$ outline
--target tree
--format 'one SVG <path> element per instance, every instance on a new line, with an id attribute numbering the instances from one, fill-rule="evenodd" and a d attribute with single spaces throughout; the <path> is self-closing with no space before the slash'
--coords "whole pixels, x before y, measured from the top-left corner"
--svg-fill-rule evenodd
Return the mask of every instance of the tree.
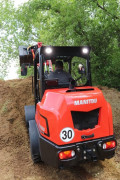
<path id="1" fill-rule="evenodd" d="M 14 19 L 15 15 L 16 12 L 13 6 L 13 3 L 9 0 L 3 0 L 5 1 L 0 0 L 0 50 L 1 48 L 0 55 L 0 78 L 4 78 L 7 72 L 7 67 L 9 67 L 10 61 L 11 61 L 19 54 L 15 52 L 17 51 L 16 50 L 15 43 L 14 43 L 17 39 L 15 32 L 17 31 L 17 28 L 16 23 L 17 19 L 15 17 Z"/>
<path id="2" fill-rule="evenodd" d="M 19 9 L 19 14 L 18 18 L 22 24 L 23 29 L 26 35 L 24 40 L 29 39 L 29 41 L 42 41 L 46 44 L 57 45 L 90 45 L 92 48 L 92 67 L 93 79 L 94 83 L 105 85 L 112 87 L 116 87 L 120 86 L 120 82 L 118 78 L 120 76 L 120 72 L 119 68 L 120 64 L 119 58 L 120 54 L 119 49 L 120 51 L 120 6 L 119 1 L 113 0 L 106 1 L 102 0 L 80 0 L 82 1 L 70 0 L 65 1 L 63 0 L 46 0 L 48 1 L 40 0 L 31 0 L 31 1 Z M 24 15 L 24 20 L 22 19 Z"/>
<path id="3" fill-rule="evenodd" d="M 92 77 L 94 84 L 98 84 L 105 85 L 112 87 L 120 87 L 120 82 L 118 77 L 120 77 L 120 72 L 119 68 L 120 64 L 119 58 L 120 54 L 120 5 L 118 0 L 83 0 L 79 1 L 73 0 L 30 0 L 22 6 L 17 10 L 15 16 L 15 20 L 17 23 L 17 27 L 18 31 L 16 36 L 18 40 L 17 43 L 14 41 L 16 47 L 18 48 L 18 44 L 33 44 L 41 40 L 44 44 L 55 45 L 71 45 L 75 46 L 84 45 L 90 45 L 92 48 L 91 58 L 92 60 Z"/>

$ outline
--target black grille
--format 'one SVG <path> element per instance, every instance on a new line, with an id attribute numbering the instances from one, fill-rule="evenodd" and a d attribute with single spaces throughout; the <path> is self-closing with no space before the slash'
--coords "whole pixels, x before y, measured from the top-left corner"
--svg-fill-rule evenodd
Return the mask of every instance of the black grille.
<path id="1" fill-rule="evenodd" d="M 89 129 L 93 129 L 98 123 L 99 109 L 97 109 L 87 112 L 71 111 L 73 122 L 75 130 L 76 129 L 81 130 L 85 130 L 91 128 Z"/>

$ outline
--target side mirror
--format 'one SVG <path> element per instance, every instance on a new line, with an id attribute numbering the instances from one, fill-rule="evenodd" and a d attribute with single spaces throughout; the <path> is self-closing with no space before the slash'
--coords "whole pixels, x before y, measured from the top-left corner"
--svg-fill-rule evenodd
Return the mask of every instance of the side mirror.
<path id="1" fill-rule="evenodd" d="M 27 74 L 27 66 L 24 64 L 22 64 L 21 69 L 21 76 L 26 76 Z"/>
<path id="2" fill-rule="evenodd" d="M 85 74 L 86 72 L 85 73 L 85 68 L 83 64 L 79 64 L 78 67 L 78 73 L 81 74 Z"/>

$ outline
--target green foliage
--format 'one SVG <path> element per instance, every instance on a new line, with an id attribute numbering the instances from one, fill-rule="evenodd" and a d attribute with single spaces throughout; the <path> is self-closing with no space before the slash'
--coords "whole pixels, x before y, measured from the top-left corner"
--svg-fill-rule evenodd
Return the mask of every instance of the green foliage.
<path id="1" fill-rule="evenodd" d="M 3 105 L 1 111 L 2 116 L 4 114 L 8 111 L 8 107 L 10 103 L 10 101 L 8 99 Z"/>
<path id="2" fill-rule="evenodd" d="M 17 38 L 15 34 L 16 30 L 17 32 L 17 28 L 16 25 L 17 19 L 13 18 L 15 17 L 15 8 L 14 10 L 13 3 L 9 0 L 3 0 L 5 1 L 0 0 L 0 78 L 3 79 L 7 73 L 7 68 L 8 68 L 10 63 L 12 60 L 12 58 L 16 58 L 17 54 L 18 56 L 18 51 L 16 54 L 16 48 L 15 43 L 14 43 Z"/>
<path id="3" fill-rule="evenodd" d="M 7 10 L 8 14 L 5 14 L 4 19 L 5 23 L 9 19 L 9 27 L 7 32 L 13 37 L 11 41 L 15 47 L 14 54 L 17 55 L 17 49 L 19 45 L 29 45 L 41 41 L 46 45 L 67 45 L 71 46 L 88 45 L 92 46 L 91 61 L 92 75 L 93 83 L 113 87 L 120 87 L 120 83 L 119 79 L 120 75 L 120 63 L 119 59 L 120 55 L 120 5 L 119 0 L 82 0 L 78 1 L 74 0 L 30 0 L 22 6 L 16 10 L 11 6 L 10 1 L 5 0 L 6 6 L 1 10 L 3 11 Z M 12 51 L 10 47 L 8 47 L 10 53 Z M 7 15 L 10 13 L 10 16 Z M 1 25 L 1 19 L 0 22 Z"/>

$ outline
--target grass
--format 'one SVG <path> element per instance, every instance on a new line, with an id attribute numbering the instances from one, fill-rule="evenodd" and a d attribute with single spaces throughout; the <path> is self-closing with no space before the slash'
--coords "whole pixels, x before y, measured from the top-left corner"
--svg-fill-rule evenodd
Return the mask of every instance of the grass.
<path id="1" fill-rule="evenodd" d="M 3 105 L 3 106 L 1 110 L 1 114 L 6 113 L 8 110 L 8 104 L 10 104 L 10 101 L 8 99 Z"/>

